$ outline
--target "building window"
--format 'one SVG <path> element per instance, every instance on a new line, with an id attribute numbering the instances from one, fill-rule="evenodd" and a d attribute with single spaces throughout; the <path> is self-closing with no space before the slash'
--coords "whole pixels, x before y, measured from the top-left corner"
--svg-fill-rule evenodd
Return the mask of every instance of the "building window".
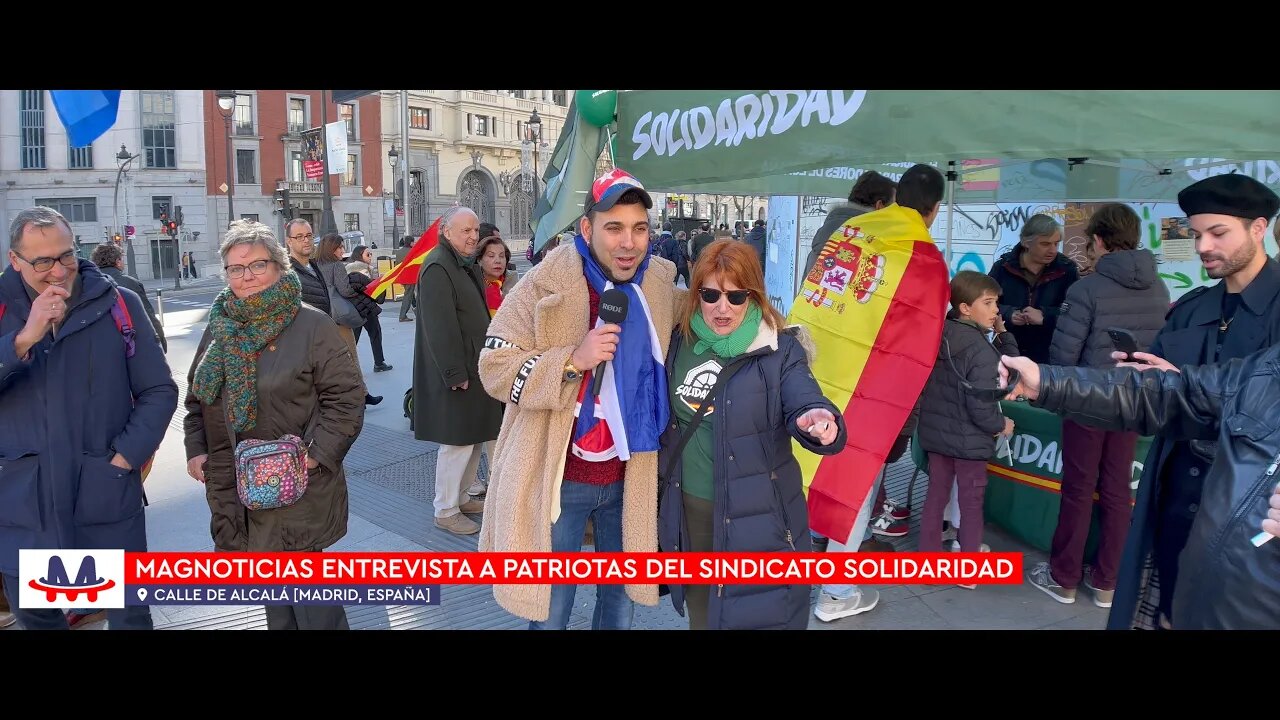
<path id="1" fill-rule="evenodd" d="M 526 134 L 526 127 L 524 121 L 519 121 L 519 119 L 516 123 L 517 127 L 517 140 L 524 141 L 529 139 Z"/>
<path id="2" fill-rule="evenodd" d="M 354 154 L 348 154 L 347 159 L 347 166 L 344 180 L 344 184 L 354 186 L 359 184 L 358 163 L 358 155 Z"/>
<path id="3" fill-rule="evenodd" d="M 429 109 L 410 107 L 410 127 L 416 129 L 431 130 L 430 112 Z"/>
<path id="4" fill-rule="evenodd" d="M 292 182 L 302 182 L 305 178 L 302 166 L 302 152 L 297 150 L 289 152 L 288 180 Z"/>
<path id="5" fill-rule="evenodd" d="M 347 137 L 349 141 L 356 141 L 355 105 L 350 102 L 339 105 L 340 118 L 345 122 Z"/>
<path id="6" fill-rule="evenodd" d="M 44 112 L 44 90 L 21 90 L 20 97 L 21 169 L 45 169 Z"/>
<path id="7" fill-rule="evenodd" d="M 248 220 L 254 222 L 260 222 L 259 218 L 259 214 L 249 214 L 241 214 L 240 218 L 243 220 Z"/>
<path id="8" fill-rule="evenodd" d="M 513 90 L 509 91 L 514 98 L 519 99 L 526 99 L 527 94 L 527 90 Z"/>
<path id="9" fill-rule="evenodd" d="M 300 134 L 307 129 L 306 116 L 306 99 L 302 98 L 290 98 L 289 102 L 288 119 L 288 133 L 295 135 Z"/>
<path id="10" fill-rule="evenodd" d="M 567 107 L 566 90 L 552 90 L 552 100 L 554 104 L 563 107 Z"/>
<path id="11" fill-rule="evenodd" d="M 38 198 L 34 200 L 35 205 L 49 207 L 58 211 L 70 222 L 97 222 L 96 198 L 50 198 L 42 199 Z"/>
<path id="12" fill-rule="evenodd" d="M 236 184 L 252 184 L 256 182 L 256 175 L 255 150 L 236 149 L 236 154 L 237 176 Z"/>
<path id="13" fill-rule="evenodd" d="M 176 121 L 173 91 L 143 91 L 141 95 L 142 111 L 143 142 L 145 166 L 149 168 L 176 168 Z"/>
<path id="14" fill-rule="evenodd" d="M 360 229 L 360 217 L 358 213 L 345 213 L 344 216 L 345 232 L 357 231 Z"/>
<path id="15" fill-rule="evenodd" d="M 69 154 L 68 165 L 69 169 L 93 169 L 92 154 L 92 145 L 81 147 L 69 147 Z"/>
<path id="16" fill-rule="evenodd" d="M 152 196 L 153 219 L 159 220 L 162 212 L 168 213 L 172 207 L 172 196 Z"/>
<path id="17" fill-rule="evenodd" d="M 253 117 L 252 96 L 247 94 L 236 94 L 234 115 L 235 123 L 235 134 L 239 136 L 251 136 L 255 135 Z"/>
<path id="18" fill-rule="evenodd" d="M 489 136 L 489 120 L 488 116 L 476 115 L 474 117 L 474 134 L 481 136 Z"/>

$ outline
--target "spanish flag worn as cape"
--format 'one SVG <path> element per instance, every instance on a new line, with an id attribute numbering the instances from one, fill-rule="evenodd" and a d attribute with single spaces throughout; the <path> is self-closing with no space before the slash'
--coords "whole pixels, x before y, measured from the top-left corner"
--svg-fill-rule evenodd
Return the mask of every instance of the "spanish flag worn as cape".
<path id="1" fill-rule="evenodd" d="M 828 240 L 806 278 L 789 314 L 788 323 L 807 326 L 819 351 L 811 369 L 825 396 L 841 409 L 848 429 L 846 449 L 834 456 L 820 456 L 795 448 L 807 492 L 811 529 L 844 543 L 893 443 L 921 393 L 937 357 L 949 294 L 949 272 L 918 211 L 895 204 L 849 219 Z"/>
<path id="2" fill-rule="evenodd" d="M 404 259 L 389 271 L 376 283 L 370 283 L 365 286 L 365 293 L 372 298 L 376 299 L 394 284 L 413 285 L 417 283 L 421 266 L 427 253 L 434 249 L 438 243 L 439 217 L 432 224 L 415 243 Z"/>

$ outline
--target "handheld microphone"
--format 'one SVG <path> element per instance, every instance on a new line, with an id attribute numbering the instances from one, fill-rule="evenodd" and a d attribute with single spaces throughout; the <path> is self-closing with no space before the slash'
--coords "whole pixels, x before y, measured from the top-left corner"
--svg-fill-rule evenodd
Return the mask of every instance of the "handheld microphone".
<path id="1" fill-rule="evenodd" d="M 610 288 L 600 295 L 598 318 L 604 323 L 620 324 L 624 321 L 628 313 L 629 297 L 626 293 L 616 288 Z M 601 392 L 606 361 L 601 361 L 593 372 L 592 395 L 597 398 Z"/>

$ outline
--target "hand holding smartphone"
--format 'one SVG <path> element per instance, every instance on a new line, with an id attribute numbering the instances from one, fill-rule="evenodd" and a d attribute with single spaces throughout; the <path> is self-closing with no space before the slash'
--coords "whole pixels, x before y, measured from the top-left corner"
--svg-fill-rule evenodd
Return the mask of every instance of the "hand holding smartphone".
<path id="1" fill-rule="evenodd" d="M 1113 327 L 1106 330 L 1107 334 L 1111 339 L 1116 350 L 1125 354 L 1127 362 L 1145 363 L 1145 361 L 1134 357 L 1134 353 L 1139 352 L 1139 348 L 1135 336 L 1129 331 L 1125 329 Z"/>

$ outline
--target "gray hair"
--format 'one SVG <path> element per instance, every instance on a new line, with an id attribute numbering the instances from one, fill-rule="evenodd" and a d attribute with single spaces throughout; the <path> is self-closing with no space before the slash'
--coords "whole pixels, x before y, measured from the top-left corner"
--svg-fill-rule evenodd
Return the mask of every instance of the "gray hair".
<path id="1" fill-rule="evenodd" d="M 459 205 L 457 206 L 452 206 L 445 211 L 441 217 L 440 224 L 440 233 L 443 234 L 450 226 L 455 216 L 465 212 L 474 216 L 478 219 L 477 212 L 466 206 Z"/>
<path id="2" fill-rule="evenodd" d="M 66 227 L 68 232 L 74 239 L 74 234 L 67 219 L 59 212 L 52 208 L 44 206 L 35 206 L 20 211 L 12 222 L 9 230 L 10 248 L 15 249 L 19 246 L 20 240 L 26 229 L 27 225 L 33 225 L 37 228 L 51 227 L 59 223 Z"/>
<path id="3" fill-rule="evenodd" d="M 244 245 L 260 245 L 268 251 L 271 260 L 278 264 L 282 270 L 288 270 L 290 266 L 289 260 L 283 247 L 278 242 L 272 230 L 265 224 L 250 220 L 238 220 L 231 223 L 219 250 L 220 255 L 224 263 L 230 250 L 235 246 Z"/>
<path id="4" fill-rule="evenodd" d="M 1049 215 L 1045 214 L 1037 214 L 1030 217 L 1024 225 L 1019 234 L 1020 242 L 1035 238 L 1051 236 L 1062 230 L 1059 222 Z"/>

